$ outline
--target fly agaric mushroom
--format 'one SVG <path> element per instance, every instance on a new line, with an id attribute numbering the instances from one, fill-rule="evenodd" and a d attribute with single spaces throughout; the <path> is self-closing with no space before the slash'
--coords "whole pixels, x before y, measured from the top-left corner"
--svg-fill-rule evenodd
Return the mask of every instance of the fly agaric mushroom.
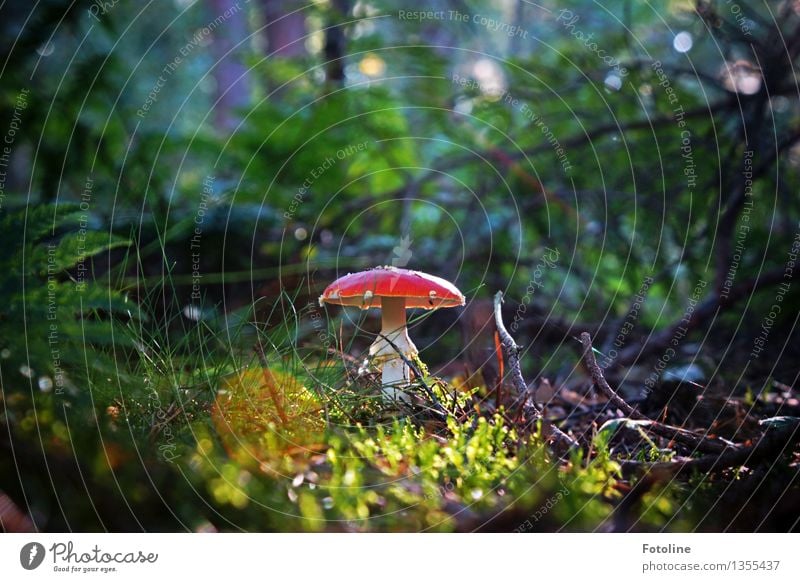
<path id="1" fill-rule="evenodd" d="M 406 324 L 406 308 L 432 309 L 461 306 L 465 304 L 465 298 L 455 286 L 441 278 L 411 270 L 386 266 L 344 276 L 336 280 L 325 289 L 319 300 L 321 306 L 325 303 L 359 307 L 364 310 L 373 307 L 382 309 L 382 330 L 369 350 L 369 354 L 375 364 L 382 368 L 382 383 L 384 395 L 389 399 L 409 400 L 407 395 L 399 389 L 408 384 L 410 379 L 410 372 L 406 361 L 416 358 L 418 350 L 408 336 Z"/>

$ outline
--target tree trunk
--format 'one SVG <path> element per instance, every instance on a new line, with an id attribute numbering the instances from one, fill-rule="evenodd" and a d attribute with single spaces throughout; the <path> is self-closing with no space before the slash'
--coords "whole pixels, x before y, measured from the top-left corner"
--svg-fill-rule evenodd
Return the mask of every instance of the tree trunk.
<path id="1" fill-rule="evenodd" d="M 249 35 L 246 9 L 242 9 L 235 0 L 208 0 L 213 19 L 226 18 L 214 31 L 214 40 L 212 47 L 215 63 L 213 67 L 213 75 L 216 82 L 214 110 L 214 126 L 222 133 L 233 131 L 241 120 L 237 110 L 246 106 L 250 99 L 247 69 L 243 61 L 243 55 L 247 47 L 247 39 Z"/>
<path id="2" fill-rule="evenodd" d="M 302 8 L 309 3 L 296 0 L 263 0 L 262 4 L 265 23 L 265 30 L 267 42 L 267 53 L 273 57 L 286 58 L 301 57 L 306 55 L 305 39 L 307 32 L 305 20 L 306 12 Z"/>

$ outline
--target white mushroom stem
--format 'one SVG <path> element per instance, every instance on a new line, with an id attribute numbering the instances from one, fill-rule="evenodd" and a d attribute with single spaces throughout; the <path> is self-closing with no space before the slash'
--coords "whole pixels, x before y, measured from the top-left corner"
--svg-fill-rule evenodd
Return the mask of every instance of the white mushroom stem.
<path id="1" fill-rule="evenodd" d="M 381 297 L 382 319 L 382 328 L 379 336 L 371 346 L 369 352 L 374 363 L 382 368 L 382 379 L 383 393 L 386 399 L 410 401 L 409 397 L 402 389 L 410 383 L 410 369 L 400 354 L 401 352 L 407 360 L 417 356 L 417 349 L 408 336 L 406 324 L 406 298 Z"/>

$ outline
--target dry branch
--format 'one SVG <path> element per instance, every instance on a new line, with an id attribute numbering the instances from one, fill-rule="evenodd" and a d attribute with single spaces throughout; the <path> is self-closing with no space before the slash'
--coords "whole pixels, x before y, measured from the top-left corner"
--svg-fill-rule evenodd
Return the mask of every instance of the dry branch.
<path id="1" fill-rule="evenodd" d="M 768 428 L 754 445 L 731 448 L 718 455 L 707 455 L 697 458 L 682 458 L 675 461 L 649 463 L 627 460 L 618 461 L 625 474 L 647 473 L 655 477 L 672 477 L 681 473 L 694 472 L 706 473 L 741 466 L 754 464 L 774 457 L 789 452 L 792 445 L 800 440 L 800 420 L 780 428 Z"/>
<path id="2" fill-rule="evenodd" d="M 499 290 L 494 298 L 494 309 L 496 326 L 505 355 L 507 360 L 512 382 L 520 399 L 522 399 L 522 406 L 528 425 L 535 424 L 541 422 L 544 435 L 552 440 L 556 448 L 560 450 L 569 450 L 578 446 L 576 441 L 551 423 L 544 419 L 541 406 L 536 402 L 532 391 L 528 387 L 522 375 L 519 356 L 521 349 L 513 339 L 505 327 L 502 317 L 501 307 L 503 300 L 503 293 Z"/>
<path id="3" fill-rule="evenodd" d="M 277 391 L 275 379 L 271 371 L 265 354 L 259 339 L 254 348 L 260 362 L 264 379 L 264 384 L 274 405 L 279 418 L 285 428 L 288 424 L 288 418 L 285 411 L 282 400 Z"/>
<path id="4" fill-rule="evenodd" d="M 612 389 L 606 380 L 602 370 L 595 359 L 590 334 L 583 332 L 581 336 L 581 342 L 583 346 L 583 360 L 591 375 L 595 386 L 608 398 L 610 402 L 626 416 L 632 419 L 650 421 L 643 428 L 657 435 L 680 443 L 695 450 L 711 453 L 721 453 L 729 446 L 721 440 L 697 435 L 684 429 L 663 424 L 648 417 L 629 404 Z"/>
<path id="5" fill-rule="evenodd" d="M 434 410 L 443 417 L 448 417 L 448 412 L 446 409 L 424 381 L 425 376 L 417 364 L 405 355 L 401 349 L 388 337 L 380 333 L 377 334 L 388 343 L 414 374 L 416 381 L 429 398 Z"/>

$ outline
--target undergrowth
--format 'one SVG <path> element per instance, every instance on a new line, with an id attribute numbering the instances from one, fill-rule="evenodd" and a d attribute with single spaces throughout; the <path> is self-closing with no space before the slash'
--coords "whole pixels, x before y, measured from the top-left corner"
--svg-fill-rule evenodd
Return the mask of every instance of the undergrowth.
<path id="1" fill-rule="evenodd" d="M 340 318 L 322 316 L 311 307 L 296 309 L 297 297 L 284 292 L 273 301 L 259 300 L 251 307 L 225 313 L 217 306 L 179 304 L 168 264 L 160 280 L 130 279 L 144 259 L 134 245 L 96 233 L 90 234 L 91 251 L 78 256 L 69 230 L 77 216 L 60 208 L 52 229 L 31 231 L 23 246 L 14 250 L 13 264 L 29 264 L 27 298 L 50 293 L 58 307 L 52 320 L 15 294 L 9 268 L 5 269 L 3 325 L 18 326 L 25 319 L 29 334 L 46 335 L 52 322 L 62 332 L 58 365 L 47 351 L 2 354 L 3 422 L 14 440 L 14 450 L 31 453 L 22 460 L 3 457 L 3 471 L 28 471 L 25 482 L 33 515 L 47 528 L 321 531 L 469 531 L 480 529 L 515 531 L 607 529 L 625 489 L 605 439 L 597 438 L 590 456 L 578 451 L 564 461 L 553 457 L 537 432 L 522 434 L 502 413 L 482 413 L 468 390 L 427 375 L 412 388 L 412 406 L 398 409 L 383 402 L 377 377 L 349 354 L 352 346 L 341 345 Z M 645 527 L 660 527 L 669 521 L 677 500 L 673 491 L 649 492 L 641 520 Z M 113 250 L 122 252 L 112 269 L 79 286 L 74 271 L 79 262 Z M 26 217 L 20 213 L 5 217 L 10 229 L 19 229 Z M 45 206 L 37 214 L 54 212 Z"/>

